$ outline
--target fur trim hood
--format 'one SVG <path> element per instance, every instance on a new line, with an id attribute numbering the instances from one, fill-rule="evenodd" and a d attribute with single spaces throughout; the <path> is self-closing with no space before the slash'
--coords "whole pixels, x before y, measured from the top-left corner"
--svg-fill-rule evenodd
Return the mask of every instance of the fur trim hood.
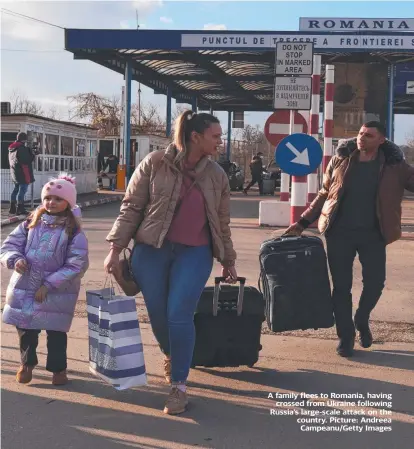
<path id="1" fill-rule="evenodd" d="M 386 139 L 382 145 L 380 145 L 379 150 L 383 153 L 386 165 L 394 165 L 402 162 L 405 158 L 403 151 L 394 143 Z M 351 155 L 357 148 L 357 138 L 352 138 L 350 139 L 343 139 L 339 141 L 336 151 L 337 156 L 343 159 L 351 156 Z"/>

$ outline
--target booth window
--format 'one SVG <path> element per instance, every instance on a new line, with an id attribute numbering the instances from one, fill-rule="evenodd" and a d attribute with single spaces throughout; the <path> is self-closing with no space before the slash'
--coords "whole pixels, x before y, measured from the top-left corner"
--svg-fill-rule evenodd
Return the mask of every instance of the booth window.
<path id="1" fill-rule="evenodd" d="M 27 144 L 30 148 L 35 149 L 38 154 L 43 154 L 43 133 L 40 133 L 32 131 L 28 131 L 27 134 L 28 140 Z"/>
<path id="2" fill-rule="evenodd" d="M 58 135 L 46 134 L 45 143 L 45 154 L 50 155 L 58 155 L 59 153 L 58 143 L 59 141 L 59 137 Z"/>
<path id="3" fill-rule="evenodd" d="M 81 157 L 85 157 L 86 155 L 86 141 L 82 139 L 75 139 L 75 156 Z"/>
<path id="4" fill-rule="evenodd" d="M 64 156 L 73 156 L 73 138 L 64 136 L 62 136 L 61 139 L 61 154 Z"/>
<path id="5" fill-rule="evenodd" d="M 88 143 L 87 148 L 89 148 L 89 154 L 86 154 L 86 156 L 91 157 L 97 157 L 98 153 L 97 145 L 97 141 L 95 140 L 88 140 Z"/>

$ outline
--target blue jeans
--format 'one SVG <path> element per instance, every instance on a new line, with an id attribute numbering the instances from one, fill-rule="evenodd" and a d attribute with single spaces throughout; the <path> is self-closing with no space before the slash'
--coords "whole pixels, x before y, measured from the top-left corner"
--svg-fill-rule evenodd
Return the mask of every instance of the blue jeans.
<path id="1" fill-rule="evenodd" d="M 195 342 L 194 314 L 200 297 L 212 271 L 213 261 L 212 251 L 210 246 L 191 247 L 165 241 L 162 248 L 158 249 L 145 244 L 137 244 L 134 249 L 132 257 L 132 268 L 135 279 L 141 288 L 154 334 L 163 352 L 171 357 L 171 376 L 172 382 L 185 382 L 188 376 L 192 360 Z"/>
<path id="2" fill-rule="evenodd" d="M 26 195 L 29 185 L 30 184 L 23 184 L 15 183 L 15 186 L 12 192 L 11 197 L 11 202 L 16 202 L 16 198 L 17 199 L 19 203 L 24 203 L 25 193 Z"/>

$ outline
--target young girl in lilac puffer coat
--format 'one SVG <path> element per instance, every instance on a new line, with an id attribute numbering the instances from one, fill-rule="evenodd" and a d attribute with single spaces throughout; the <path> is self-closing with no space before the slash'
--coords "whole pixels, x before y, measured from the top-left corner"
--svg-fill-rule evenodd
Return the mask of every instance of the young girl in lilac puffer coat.
<path id="1" fill-rule="evenodd" d="M 39 333 L 43 330 L 47 330 L 47 347 L 48 351 L 46 369 L 54 374 L 52 382 L 55 386 L 67 384 L 67 334 L 71 325 L 80 288 L 81 279 L 88 268 L 88 242 L 79 222 L 80 211 L 76 204 L 77 194 L 74 179 L 64 172 L 55 179 L 50 180 L 43 188 L 41 193 L 42 205 L 24 222 L 14 229 L 4 242 L 0 251 L 0 262 L 8 268 L 14 270 L 6 294 L 6 303 L 3 313 L 3 322 L 16 326 L 20 342 L 21 364 L 15 379 L 20 383 L 29 383 L 32 378 L 32 372 L 38 361 L 36 351 Z"/>

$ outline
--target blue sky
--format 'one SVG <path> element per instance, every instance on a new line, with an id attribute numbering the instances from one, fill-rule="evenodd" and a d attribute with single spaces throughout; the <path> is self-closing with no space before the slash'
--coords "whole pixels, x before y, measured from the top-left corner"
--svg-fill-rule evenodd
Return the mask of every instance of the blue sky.
<path id="1" fill-rule="evenodd" d="M 139 21 L 142 28 L 163 29 L 217 29 L 240 30 L 298 30 L 299 17 L 326 17 L 403 18 L 414 17 L 414 2 L 370 2 L 326 2 L 294 2 L 256 2 L 232 1 L 184 2 L 156 0 L 150 1 L 143 0 L 123 2 L 92 1 L 52 2 L 2 2 L 1 7 L 68 28 L 136 28 L 136 8 L 139 12 Z M 71 55 L 63 50 L 63 30 L 18 17 L 2 13 L 1 22 L 1 91 L 2 101 L 7 100 L 16 89 L 33 100 L 41 102 L 46 109 L 52 106 L 57 106 L 65 118 L 68 109 L 67 96 L 81 92 L 94 92 L 106 96 L 119 95 L 123 81 L 121 76 L 88 61 L 74 61 Z M 407 134 L 412 133 L 414 120 L 412 116 L 396 116 L 396 143 L 403 143 Z M 158 104 L 161 114 L 165 111 L 165 97 L 158 95 L 153 95 L 151 89 L 143 88 L 142 101 Z M 247 123 L 263 125 L 269 113 L 247 113 Z M 136 98 L 138 84 L 133 83 L 133 102 Z M 226 116 L 222 113 L 220 117 L 226 125 Z"/>

